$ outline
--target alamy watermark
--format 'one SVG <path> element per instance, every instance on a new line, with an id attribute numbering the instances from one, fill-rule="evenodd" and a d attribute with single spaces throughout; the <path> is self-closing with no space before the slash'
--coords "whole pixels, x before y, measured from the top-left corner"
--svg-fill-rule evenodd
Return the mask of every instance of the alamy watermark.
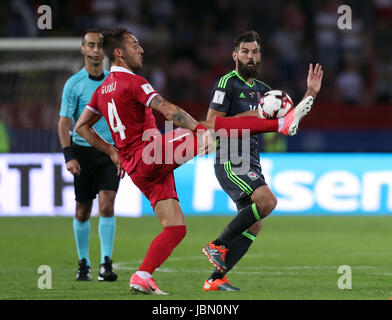
<path id="1" fill-rule="evenodd" d="M 52 29 L 52 10 L 50 6 L 46 5 L 42 5 L 38 7 L 37 13 L 40 15 L 37 22 L 38 28 L 42 30 L 48 29 Z M 352 29 L 352 8 L 348 5 L 340 5 L 338 8 L 337 13 L 341 15 L 338 19 L 337 24 L 338 28 L 342 30 L 347 29 Z"/>
<path id="2" fill-rule="evenodd" d="M 204 130 L 197 130 L 197 133 L 184 128 L 173 129 L 173 122 L 169 121 L 165 121 L 165 134 L 161 134 L 158 129 L 154 128 L 143 131 L 142 140 L 147 142 L 142 151 L 142 162 L 147 165 L 156 164 L 176 164 L 181 165 L 194 158 L 197 154 L 203 140 Z M 238 175 L 243 175 L 248 173 L 250 169 L 251 135 L 248 129 L 241 130 L 235 129 L 226 130 L 226 128 L 211 132 L 213 141 L 218 141 L 220 150 L 220 155 L 219 159 L 215 158 L 215 163 L 222 164 L 230 161 L 233 166 L 233 172 Z"/>
<path id="3" fill-rule="evenodd" d="M 344 290 L 351 290 L 352 288 L 352 274 L 351 267 L 347 265 L 340 265 L 338 269 L 338 274 L 342 274 L 338 279 L 337 284 L 339 289 Z"/>
<path id="4" fill-rule="evenodd" d="M 52 289 L 52 271 L 50 266 L 46 265 L 40 265 L 37 271 L 38 274 L 42 274 L 42 276 L 40 276 L 38 280 L 37 285 L 39 289 Z"/>
<path id="5" fill-rule="evenodd" d="M 350 6 L 348 5 L 342 5 L 338 7 L 338 9 L 337 13 L 342 15 L 338 18 L 337 24 L 338 28 L 342 30 L 348 29 L 352 29 L 352 10 Z"/>
<path id="6" fill-rule="evenodd" d="M 37 24 L 39 29 L 43 30 L 48 29 L 52 29 L 52 11 L 50 6 L 46 5 L 41 5 L 40 7 L 39 5 L 37 12 L 40 16 L 38 19 Z"/>

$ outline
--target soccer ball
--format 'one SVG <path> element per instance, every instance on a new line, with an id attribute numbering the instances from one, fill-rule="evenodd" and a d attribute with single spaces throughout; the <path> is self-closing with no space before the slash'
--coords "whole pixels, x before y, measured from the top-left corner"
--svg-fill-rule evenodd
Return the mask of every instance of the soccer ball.
<path id="1" fill-rule="evenodd" d="M 293 106 L 293 102 L 288 94 L 280 90 L 272 90 L 265 93 L 259 100 L 258 108 L 258 112 L 260 117 L 266 119 L 273 119 L 280 118 L 284 117 Z"/>

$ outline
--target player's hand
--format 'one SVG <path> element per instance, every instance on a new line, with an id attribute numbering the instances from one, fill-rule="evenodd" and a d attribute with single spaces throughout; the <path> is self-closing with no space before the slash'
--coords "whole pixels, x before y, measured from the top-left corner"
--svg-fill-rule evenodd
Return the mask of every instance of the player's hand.
<path id="1" fill-rule="evenodd" d="M 113 147 L 111 152 L 110 157 L 112 161 L 115 165 L 117 169 L 117 176 L 120 176 L 121 180 L 125 175 L 125 171 L 122 167 L 121 162 L 117 149 Z"/>
<path id="2" fill-rule="evenodd" d="M 322 67 L 318 62 L 313 69 L 313 64 L 310 64 L 309 66 L 307 80 L 307 87 L 308 87 L 307 91 L 307 95 L 311 95 L 314 99 L 316 97 L 320 90 L 323 76 L 323 72 Z"/>
<path id="3" fill-rule="evenodd" d="M 203 156 L 207 154 L 211 153 L 216 150 L 215 149 L 216 145 L 215 140 L 209 130 L 205 130 L 200 136 L 199 141 L 201 141 L 201 144 L 199 148 L 198 153 L 199 156 Z"/>
<path id="4" fill-rule="evenodd" d="M 81 171 L 81 168 L 79 163 L 76 159 L 72 159 L 66 163 L 66 168 L 71 174 L 75 175 L 79 175 Z"/>

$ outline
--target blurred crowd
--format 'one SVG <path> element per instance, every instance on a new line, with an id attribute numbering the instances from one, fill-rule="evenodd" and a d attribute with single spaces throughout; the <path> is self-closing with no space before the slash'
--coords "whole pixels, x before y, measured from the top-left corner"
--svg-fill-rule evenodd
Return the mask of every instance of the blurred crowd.
<path id="1" fill-rule="evenodd" d="M 105 28 L 117 25 L 125 26 L 136 35 L 145 51 L 145 64 L 143 73 L 162 95 L 173 101 L 181 102 L 194 101 L 209 101 L 212 87 L 219 77 L 232 70 L 234 66 L 231 56 L 233 38 L 242 31 L 252 29 L 258 31 L 262 40 L 262 63 L 260 79 L 276 89 L 285 89 L 297 102 L 305 91 L 308 62 L 321 62 L 325 71 L 323 89 L 319 97 L 320 101 L 362 106 L 392 104 L 392 43 L 391 39 L 392 23 L 392 0 L 347 1 L 327 0 L 323 1 L 291 0 L 268 1 L 264 0 L 202 0 L 194 1 L 172 0 L 47 0 L 43 1 L 25 0 L 10 0 L 1 4 L 0 37 L 68 37 L 79 36 L 85 29 L 93 27 Z M 53 30 L 40 30 L 36 27 L 37 9 L 42 3 L 52 7 Z M 350 6 L 352 13 L 352 29 L 339 29 L 337 21 L 342 14 L 338 14 L 338 7 L 343 4 Z"/>

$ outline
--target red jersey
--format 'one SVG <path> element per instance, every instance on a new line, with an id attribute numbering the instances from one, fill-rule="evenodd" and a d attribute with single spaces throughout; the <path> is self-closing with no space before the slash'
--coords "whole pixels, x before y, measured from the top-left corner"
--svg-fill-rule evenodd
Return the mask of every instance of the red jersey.
<path id="1" fill-rule="evenodd" d="M 110 130 L 121 159 L 123 167 L 128 174 L 134 171 L 137 163 L 142 158 L 142 151 L 144 147 L 149 141 L 143 141 L 142 137 L 145 130 L 153 129 L 157 129 L 155 118 L 149 105 L 153 98 L 158 95 L 152 86 L 142 77 L 137 75 L 125 68 L 116 66 L 112 66 L 109 75 L 99 87 L 95 91 L 90 102 L 87 107 L 91 111 L 102 115 L 106 120 L 109 125 Z"/>

